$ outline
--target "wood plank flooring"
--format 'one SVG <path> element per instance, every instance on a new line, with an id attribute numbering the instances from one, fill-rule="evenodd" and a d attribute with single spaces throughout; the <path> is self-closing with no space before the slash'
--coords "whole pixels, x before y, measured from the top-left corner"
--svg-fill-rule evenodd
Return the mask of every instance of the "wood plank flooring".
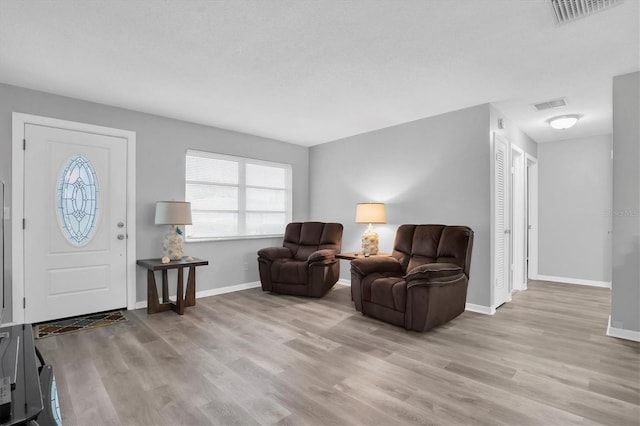
<path id="1" fill-rule="evenodd" d="M 127 311 L 128 322 L 101 328 L 35 341 L 46 359 L 54 365 L 64 425 L 351 425 L 427 424 L 432 425 L 564 425 L 579 424 L 640 425 L 640 344 L 605 336 L 611 292 L 607 289 L 531 281 L 528 290 L 517 294 L 492 317 L 469 312 L 428 333 L 409 332 L 361 315 L 353 308 L 348 287 L 338 286 L 321 300 L 267 294 L 256 289 L 201 299 L 181 317 L 171 311 L 147 316 L 146 310 Z"/>

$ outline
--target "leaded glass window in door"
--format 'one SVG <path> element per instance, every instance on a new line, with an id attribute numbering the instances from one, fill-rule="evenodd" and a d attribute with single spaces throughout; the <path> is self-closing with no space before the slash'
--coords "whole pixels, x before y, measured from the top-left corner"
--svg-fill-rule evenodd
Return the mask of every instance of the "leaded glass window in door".
<path id="1" fill-rule="evenodd" d="M 57 199 L 58 207 L 58 215 L 61 231 L 70 243 L 76 246 L 82 246 L 88 243 L 93 236 L 96 227 L 99 208 L 99 187 L 95 169 L 89 160 L 82 155 L 75 155 L 68 160 L 59 178 Z"/>

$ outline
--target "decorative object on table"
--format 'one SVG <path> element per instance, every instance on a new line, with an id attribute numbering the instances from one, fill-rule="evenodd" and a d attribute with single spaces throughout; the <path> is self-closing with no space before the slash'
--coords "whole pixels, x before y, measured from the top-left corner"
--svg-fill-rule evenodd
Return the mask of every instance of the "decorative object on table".
<path id="1" fill-rule="evenodd" d="M 357 204 L 356 217 L 356 223 L 368 223 L 368 228 L 361 236 L 362 244 L 362 251 L 365 256 L 378 254 L 379 239 L 378 235 L 373 228 L 372 224 L 382 224 L 386 223 L 386 216 L 384 203 L 376 203 L 370 202 L 368 203 L 361 203 Z"/>
<path id="2" fill-rule="evenodd" d="M 191 205 L 189 202 L 177 201 L 159 201 L 156 203 L 155 220 L 155 225 L 170 225 L 169 230 L 165 236 L 163 242 L 163 255 L 172 260 L 180 260 L 183 256 L 183 233 L 177 225 L 192 225 Z"/>
<path id="3" fill-rule="evenodd" d="M 161 258 L 161 263 L 163 264 L 167 264 L 172 260 L 169 257 L 165 256 Z"/>
<path id="4" fill-rule="evenodd" d="M 71 333 L 72 332 L 105 326 L 127 321 L 127 319 L 121 310 L 106 312 L 86 315 L 35 325 L 34 329 L 35 338 L 37 339 Z"/>

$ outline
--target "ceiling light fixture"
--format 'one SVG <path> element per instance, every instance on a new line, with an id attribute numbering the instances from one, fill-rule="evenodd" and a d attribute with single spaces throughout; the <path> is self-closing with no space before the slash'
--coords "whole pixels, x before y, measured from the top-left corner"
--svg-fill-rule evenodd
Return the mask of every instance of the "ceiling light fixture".
<path id="1" fill-rule="evenodd" d="M 548 124 L 553 128 L 557 130 L 563 130 L 568 129 L 574 126 L 581 117 L 580 115 L 574 114 L 564 115 L 551 118 L 547 120 Z"/>

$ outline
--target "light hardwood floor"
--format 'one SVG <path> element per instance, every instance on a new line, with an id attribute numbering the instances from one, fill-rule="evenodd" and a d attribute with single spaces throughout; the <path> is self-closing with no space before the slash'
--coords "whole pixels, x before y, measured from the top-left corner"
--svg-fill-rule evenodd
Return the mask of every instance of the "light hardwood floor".
<path id="1" fill-rule="evenodd" d="M 640 425 L 640 344 L 605 336 L 611 294 L 607 289 L 531 281 L 529 290 L 519 293 L 493 317 L 469 312 L 428 333 L 409 332 L 364 316 L 354 310 L 348 287 L 338 286 L 321 300 L 267 294 L 257 289 L 201 299 L 181 317 L 171 311 L 147 316 L 145 309 L 127 312 L 129 322 L 35 342 L 54 367 L 65 425 L 139 424 L 192 425 L 224 424 L 367 425 L 415 424 L 444 425 L 462 424 L 555 425 L 583 424 Z"/>

